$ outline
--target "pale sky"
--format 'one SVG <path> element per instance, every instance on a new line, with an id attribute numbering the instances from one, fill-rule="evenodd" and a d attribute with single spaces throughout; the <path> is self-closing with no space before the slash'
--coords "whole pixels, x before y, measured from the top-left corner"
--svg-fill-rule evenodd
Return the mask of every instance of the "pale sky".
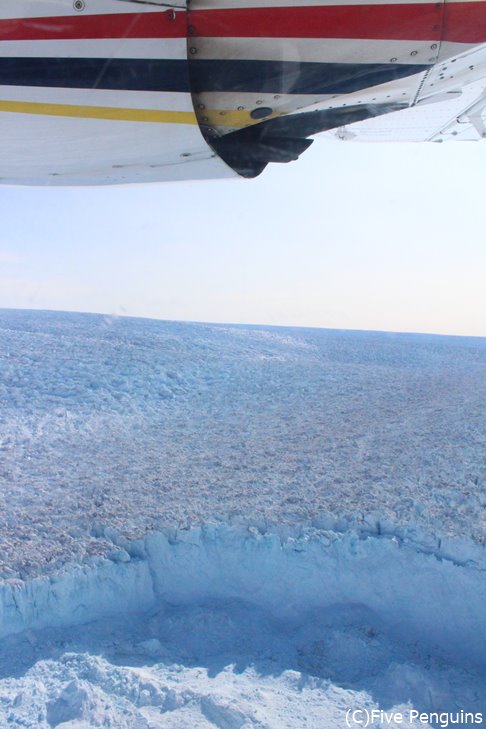
<path id="1" fill-rule="evenodd" d="M 270 166 L 257 180 L 212 181 L 97 188 L 0 188 L 0 307 L 86 311 L 180 320 L 311 326 L 337 328 L 448 333 L 486 336 L 486 143 L 416 144 L 359 144 L 318 139 L 297 163 Z"/>

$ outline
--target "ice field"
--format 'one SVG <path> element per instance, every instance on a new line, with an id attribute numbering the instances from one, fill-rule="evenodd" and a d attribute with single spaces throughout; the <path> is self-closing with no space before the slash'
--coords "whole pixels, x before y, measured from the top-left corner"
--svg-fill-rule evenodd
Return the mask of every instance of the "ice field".
<path id="1" fill-rule="evenodd" d="M 3 310 L 0 321 L 0 727 L 144 729 L 330 729 L 362 725 L 375 709 L 374 726 L 486 726 L 486 339 L 174 323 L 87 315 Z"/>

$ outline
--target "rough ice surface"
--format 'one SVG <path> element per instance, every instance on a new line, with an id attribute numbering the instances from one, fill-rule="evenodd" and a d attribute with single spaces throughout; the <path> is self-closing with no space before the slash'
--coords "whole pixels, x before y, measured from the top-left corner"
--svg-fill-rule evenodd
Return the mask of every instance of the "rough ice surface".
<path id="1" fill-rule="evenodd" d="M 418 527 L 428 535 L 471 537 L 481 544 L 486 534 L 486 339 L 253 327 L 227 327 L 55 313 L 0 311 L 0 499 L 1 561 L 4 574 L 30 575 L 113 548 L 99 536 L 98 524 L 131 538 L 165 526 L 198 524 L 214 518 L 251 521 L 257 525 L 313 524 L 342 516 L 345 520 Z"/>
<path id="2" fill-rule="evenodd" d="M 48 729 L 156 729 L 160 727 L 228 729 L 331 729 L 345 727 L 347 709 L 425 712 L 431 718 L 407 726 L 484 726 L 486 721 L 464 719 L 466 713 L 486 716 L 486 493 L 486 340 L 464 338 L 172 323 L 71 314 L 0 311 L 0 727 Z M 393 718 L 379 726 L 404 726 Z"/>

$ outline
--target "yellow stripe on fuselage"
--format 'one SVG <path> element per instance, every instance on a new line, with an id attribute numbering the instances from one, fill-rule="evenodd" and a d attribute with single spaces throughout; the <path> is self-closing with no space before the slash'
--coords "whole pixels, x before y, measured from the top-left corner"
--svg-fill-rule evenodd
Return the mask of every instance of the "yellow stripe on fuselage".
<path id="1" fill-rule="evenodd" d="M 151 123 L 198 125 L 198 120 L 195 113 L 190 111 L 176 111 L 115 107 L 93 106 L 36 102 L 0 100 L 0 112 L 75 118 Z M 287 112 L 273 112 L 260 121 L 252 119 L 249 110 L 204 110 L 199 117 L 201 124 L 218 129 L 227 133 L 232 130 L 240 129 L 284 115 Z"/>
<path id="2" fill-rule="evenodd" d="M 158 123 L 183 124 L 197 125 L 196 115 L 192 112 L 142 109 L 75 105 L 34 102 L 12 101 L 0 101 L 0 112 L 80 118 L 85 119 L 95 119 Z"/>

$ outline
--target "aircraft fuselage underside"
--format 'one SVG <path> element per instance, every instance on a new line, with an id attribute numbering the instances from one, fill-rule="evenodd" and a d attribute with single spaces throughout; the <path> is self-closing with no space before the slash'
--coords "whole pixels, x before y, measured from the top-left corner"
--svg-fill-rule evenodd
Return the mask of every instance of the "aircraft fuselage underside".
<path id="1" fill-rule="evenodd" d="M 447 110 L 444 135 L 457 118 L 463 138 L 481 138 L 485 133 L 481 114 L 486 105 L 479 82 L 486 77 L 486 0 L 389 2 L 350 0 L 199 0 L 168 2 L 123 0 L 0 0 L 0 182 L 27 184 L 99 184 L 256 175 L 270 162 L 293 161 L 311 144 L 310 135 L 335 129 L 345 139 L 348 127 L 359 129 L 366 120 L 377 119 L 365 139 L 380 139 L 378 117 L 400 112 L 414 131 L 411 138 L 431 139 L 430 126 L 419 125 L 411 110 L 434 104 L 430 109 Z M 462 90 L 473 88 L 468 97 Z"/>

